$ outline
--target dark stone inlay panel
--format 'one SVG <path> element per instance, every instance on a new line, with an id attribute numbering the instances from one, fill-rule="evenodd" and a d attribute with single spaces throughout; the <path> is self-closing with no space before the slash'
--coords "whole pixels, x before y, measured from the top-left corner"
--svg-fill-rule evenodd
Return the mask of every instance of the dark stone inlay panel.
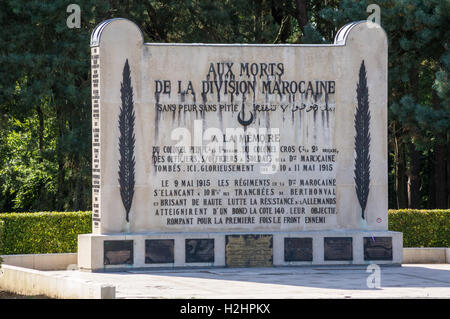
<path id="1" fill-rule="evenodd" d="M 186 263 L 200 263 L 204 262 L 213 263 L 214 261 L 214 239 L 185 239 Z"/>
<path id="2" fill-rule="evenodd" d="M 108 240 L 104 242 L 104 265 L 117 265 L 126 264 L 133 265 L 133 240 Z"/>
<path id="3" fill-rule="evenodd" d="M 226 256 L 226 267 L 269 267 L 273 266 L 273 235 L 261 235 L 247 234 L 245 235 L 226 235 L 226 242 L 225 252 Z"/>
<path id="4" fill-rule="evenodd" d="M 145 264 L 162 263 L 174 263 L 174 239 L 152 239 L 150 240 L 145 240 Z"/>
<path id="5" fill-rule="evenodd" d="M 324 261 L 349 261 L 353 260 L 352 245 L 352 237 L 324 237 Z"/>
<path id="6" fill-rule="evenodd" d="M 284 258 L 285 262 L 298 261 L 312 261 L 313 257 L 312 238 L 284 238 Z"/>
<path id="7" fill-rule="evenodd" d="M 393 260 L 392 245 L 392 237 L 364 237 L 364 260 Z"/>

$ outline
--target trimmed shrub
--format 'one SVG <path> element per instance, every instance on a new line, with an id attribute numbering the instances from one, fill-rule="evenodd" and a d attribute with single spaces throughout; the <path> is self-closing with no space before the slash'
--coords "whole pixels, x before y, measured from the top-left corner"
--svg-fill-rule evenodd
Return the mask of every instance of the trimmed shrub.
<path id="1" fill-rule="evenodd" d="M 389 230 L 394 231 L 398 231 L 403 233 L 403 243 L 404 247 L 449 247 L 450 239 L 450 209 L 442 210 L 420 210 L 404 209 L 402 210 L 389 210 Z"/>
<path id="2" fill-rule="evenodd" d="M 0 214 L 0 251 L 3 242 L 3 249 L 1 253 L 6 255 L 13 254 L 64 253 L 77 252 L 77 234 L 91 233 L 92 228 L 91 219 L 93 215 L 89 212 L 52 212 L 30 213 L 6 213 Z M 449 247 L 450 239 L 450 210 L 406 210 L 389 210 L 389 230 L 403 232 L 403 247 Z"/>
<path id="3" fill-rule="evenodd" d="M 0 220 L 4 222 L 3 233 L 3 254 L 7 255 L 14 254 L 68 253 L 77 251 L 77 238 L 78 234 L 91 233 L 91 220 L 92 216 L 91 212 L 40 212 L 38 213 L 6 213 L 0 214 Z"/>
<path id="4" fill-rule="evenodd" d="M 1 269 L 1 265 L 3 261 L 3 260 L 1 256 L 3 254 L 2 249 L 2 237 L 3 225 L 4 223 L 1 219 L 0 222 L 0 267 Z"/>

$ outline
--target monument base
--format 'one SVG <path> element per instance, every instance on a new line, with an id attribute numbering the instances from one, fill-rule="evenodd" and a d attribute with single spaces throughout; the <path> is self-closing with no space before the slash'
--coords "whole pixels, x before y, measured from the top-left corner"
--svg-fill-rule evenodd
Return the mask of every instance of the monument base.
<path id="1" fill-rule="evenodd" d="M 276 232 L 232 232 L 210 233 L 203 232 L 191 233 L 176 232 L 172 233 L 155 232 L 143 233 L 98 234 L 84 234 L 78 236 L 78 266 L 81 270 L 92 271 L 107 271 L 125 269 L 193 267 L 257 267 L 319 265 L 344 265 L 389 264 L 400 265 L 402 261 L 402 233 L 389 231 L 367 231 L 353 230 L 331 231 Z"/>

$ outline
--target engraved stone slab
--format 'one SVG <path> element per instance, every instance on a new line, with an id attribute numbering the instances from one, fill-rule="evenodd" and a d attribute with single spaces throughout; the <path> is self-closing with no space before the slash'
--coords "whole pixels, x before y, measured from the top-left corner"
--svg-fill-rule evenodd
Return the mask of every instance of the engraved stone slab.
<path id="1" fill-rule="evenodd" d="M 392 245 L 392 237 L 364 237 L 364 260 L 393 260 Z"/>
<path id="2" fill-rule="evenodd" d="M 231 267 L 264 267 L 273 266 L 273 235 L 253 235 L 249 234 L 247 235 L 226 235 L 226 242 L 225 252 L 226 256 L 226 266 Z"/>
<path id="3" fill-rule="evenodd" d="M 284 259 L 286 262 L 295 261 L 312 261 L 313 257 L 312 238 L 284 238 Z"/>
<path id="4" fill-rule="evenodd" d="M 368 230 L 387 230 L 387 35 L 379 25 L 366 21 L 355 22 L 347 25 L 337 32 L 334 43 L 325 45 L 187 44 L 144 43 L 143 35 L 137 24 L 125 19 L 109 19 L 96 27 L 91 38 L 92 62 L 93 234 L 156 232 L 263 232 L 361 229 L 363 219 Z"/>
<path id="5" fill-rule="evenodd" d="M 204 262 L 213 263 L 214 261 L 214 239 L 186 239 L 185 243 L 186 259 L 186 263 L 206 263 Z"/>
<path id="6" fill-rule="evenodd" d="M 156 263 L 174 263 L 174 239 L 156 239 L 154 240 L 145 240 L 145 263 L 151 264 Z"/>
<path id="7" fill-rule="evenodd" d="M 324 240 L 324 260 L 329 261 L 348 261 L 353 260 L 352 237 L 325 237 Z"/>
<path id="8" fill-rule="evenodd" d="M 104 242 L 104 265 L 115 265 L 126 264 L 133 265 L 133 240 L 108 240 Z"/>

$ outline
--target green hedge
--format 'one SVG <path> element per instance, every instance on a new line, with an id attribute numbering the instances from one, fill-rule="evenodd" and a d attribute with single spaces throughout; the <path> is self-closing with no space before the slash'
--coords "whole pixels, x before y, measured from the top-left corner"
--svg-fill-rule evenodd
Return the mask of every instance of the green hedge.
<path id="1" fill-rule="evenodd" d="M 4 221 L 3 236 L 0 235 L 0 248 L 3 240 L 3 254 L 65 253 L 77 251 L 77 234 L 91 233 L 91 212 L 43 212 L 41 213 L 6 213 L 0 214 L 0 223 Z M 450 239 L 450 210 L 389 210 L 389 230 L 403 232 L 404 247 L 449 247 Z"/>
<path id="2" fill-rule="evenodd" d="M 450 241 L 450 209 L 442 210 L 419 210 L 405 209 L 403 210 L 389 210 L 389 230 L 394 231 L 398 231 L 403 233 L 403 243 L 404 247 L 449 247 Z"/>
<path id="3" fill-rule="evenodd" d="M 3 254 L 2 249 L 2 237 L 3 225 L 4 223 L 1 219 L 0 222 L 0 254 L 1 256 Z M 0 256 L 0 268 L 1 266 L 1 265 L 3 261 L 2 257 Z"/>
<path id="4" fill-rule="evenodd" d="M 77 252 L 77 234 L 91 233 L 91 212 L 40 212 L 38 213 L 6 213 L 0 214 L 0 220 L 4 221 L 3 236 L 3 254 L 7 255 L 12 254 L 62 253 L 73 252 Z"/>

